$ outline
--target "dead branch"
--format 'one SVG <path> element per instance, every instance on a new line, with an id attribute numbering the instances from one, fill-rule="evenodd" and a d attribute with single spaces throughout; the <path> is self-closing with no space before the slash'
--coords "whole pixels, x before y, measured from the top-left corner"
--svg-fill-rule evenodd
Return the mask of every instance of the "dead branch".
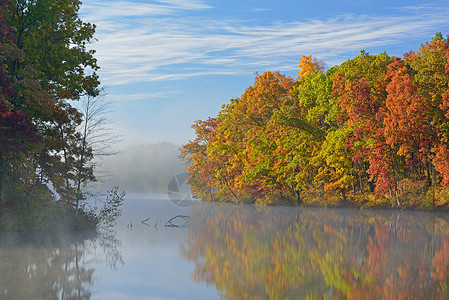
<path id="1" fill-rule="evenodd" d="M 189 223 L 191 219 L 190 216 L 182 215 L 177 215 L 168 220 L 164 226 L 165 227 L 184 227 L 188 226 Z M 180 219 L 184 221 L 184 223 L 182 224 L 177 224 L 173 222 L 178 219 L 179 219 Z"/>
<path id="2" fill-rule="evenodd" d="M 150 220 L 150 218 L 148 218 L 146 219 L 141 221 L 141 223 L 147 226 L 151 226 L 150 225 L 146 223 L 146 222 Z"/>

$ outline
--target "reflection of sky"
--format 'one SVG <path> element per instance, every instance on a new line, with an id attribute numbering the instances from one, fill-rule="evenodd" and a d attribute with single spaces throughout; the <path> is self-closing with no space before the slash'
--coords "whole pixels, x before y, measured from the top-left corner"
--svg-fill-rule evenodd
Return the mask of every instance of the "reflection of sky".
<path id="1" fill-rule="evenodd" d="M 97 261 L 94 275 L 96 279 L 93 290 L 93 299 L 213 299 L 218 298 L 215 288 L 204 284 L 195 283 L 191 278 L 195 265 L 186 261 L 180 256 L 179 249 L 180 244 L 187 234 L 187 228 L 164 228 L 165 222 L 175 215 L 189 215 L 191 209 L 175 207 L 168 199 L 166 195 L 159 197 L 140 197 L 127 196 L 124 206 L 124 215 L 118 220 L 117 231 L 117 236 L 121 242 L 119 249 L 124 262 L 123 266 L 118 264 L 115 272 L 102 261 Z M 140 221 L 150 218 L 147 222 L 150 226 L 143 225 Z M 132 229 L 127 227 L 132 221 Z M 153 227 L 157 221 L 157 229 Z M 163 198 L 166 200 L 153 200 Z"/>

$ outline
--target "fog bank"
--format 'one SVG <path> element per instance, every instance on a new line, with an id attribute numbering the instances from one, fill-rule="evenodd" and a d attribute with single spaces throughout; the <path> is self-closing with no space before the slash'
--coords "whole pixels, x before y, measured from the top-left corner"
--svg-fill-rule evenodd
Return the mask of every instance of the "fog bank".
<path id="1" fill-rule="evenodd" d="M 187 172 L 187 166 L 178 158 L 179 150 L 179 146 L 165 142 L 156 144 L 138 145 L 128 147 L 119 154 L 108 158 L 101 162 L 99 169 L 100 178 L 98 182 L 94 184 L 93 189 L 98 190 L 108 190 L 115 186 L 119 186 L 120 190 L 124 190 L 128 193 L 149 193 L 166 192 L 168 183 L 172 177 L 180 173 Z"/>

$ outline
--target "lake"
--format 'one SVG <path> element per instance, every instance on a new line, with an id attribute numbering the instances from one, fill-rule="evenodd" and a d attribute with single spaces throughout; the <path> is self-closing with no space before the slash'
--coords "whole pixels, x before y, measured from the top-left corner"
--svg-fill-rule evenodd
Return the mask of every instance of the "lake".
<path id="1" fill-rule="evenodd" d="M 449 216 L 444 213 L 405 211 L 283 207 L 279 206 L 266 207 L 200 202 L 191 207 L 180 207 L 169 201 L 167 195 L 145 196 L 127 195 L 122 214 L 114 228 L 103 230 L 98 237 L 88 233 L 56 234 L 31 233 L 24 235 L 2 232 L 0 242 L 0 299 L 316 299 L 449 299 Z"/>

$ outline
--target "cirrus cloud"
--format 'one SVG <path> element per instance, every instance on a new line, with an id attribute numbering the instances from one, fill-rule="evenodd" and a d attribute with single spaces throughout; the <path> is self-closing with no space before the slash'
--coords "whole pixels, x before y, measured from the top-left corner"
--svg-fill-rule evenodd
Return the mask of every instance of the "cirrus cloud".
<path id="1" fill-rule="evenodd" d="M 327 19 L 314 19 L 289 22 L 273 22 L 265 24 L 254 24 L 246 20 L 230 19 L 216 19 L 209 17 L 206 12 L 213 7 L 202 1 L 178 0 L 159 0 L 150 4 L 130 1 L 110 2 L 88 1 L 84 4 L 82 12 L 86 20 L 97 24 L 97 42 L 92 47 L 96 49 L 103 80 L 107 85 L 121 85 L 133 82 L 145 82 L 175 80 L 208 75 L 238 75 L 264 69 L 287 71 L 295 69 L 300 55 L 311 54 L 331 64 L 340 63 L 343 57 L 351 52 L 389 45 L 397 45 L 410 35 L 427 37 L 432 28 L 447 27 L 448 7 L 436 9 L 430 5 L 400 8 L 401 13 L 389 16 L 354 15 L 350 14 Z M 192 11 L 205 12 L 194 16 L 184 11 Z"/>

